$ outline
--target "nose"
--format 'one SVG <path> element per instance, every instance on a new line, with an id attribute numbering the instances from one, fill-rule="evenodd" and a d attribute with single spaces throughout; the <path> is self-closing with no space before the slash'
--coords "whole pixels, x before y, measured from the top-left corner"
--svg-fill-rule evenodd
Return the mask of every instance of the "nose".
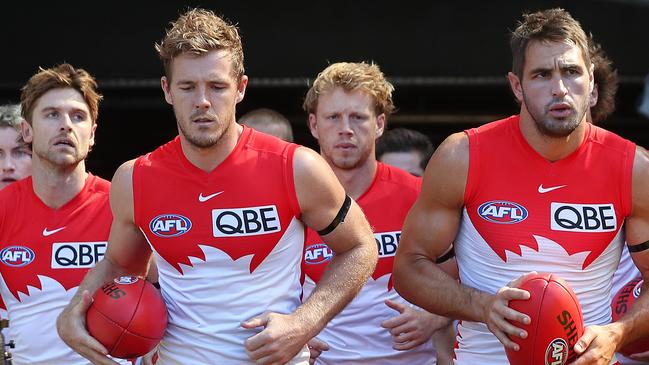
<path id="1" fill-rule="evenodd" d="M 16 165 L 14 159 L 7 155 L 4 155 L 4 156 L 0 158 L 0 169 L 4 172 L 14 172 L 16 167 Z"/>
<path id="2" fill-rule="evenodd" d="M 70 115 L 67 113 L 63 113 L 61 120 L 61 122 L 60 129 L 63 131 L 71 131 L 72 129 L 72 121 Z"/>
<path id="3" fill-rule="evenodd" d="M 353 129 L 352 131 L 350 117 L 347 115 L 343 115 L 341 119 L 339 134 L 344 135 L 346 134 L 349 135 L 353 134 Z"/>
<path id="4" fill-rule="evenodd" d="M 211 104 L 207 96 L 205 87 L 196 87 L 195 106 L 195 108 L 199 110 L 208 110 L 211 106 Z"/>
<path id="5" fill-rule="evenodd" d="M 560 76 L 559 76 L 552 79 L 552 95 L 555 97 L 562 97 L 566 95 L 568 91 L 564 81 L 562 77 Z"/>

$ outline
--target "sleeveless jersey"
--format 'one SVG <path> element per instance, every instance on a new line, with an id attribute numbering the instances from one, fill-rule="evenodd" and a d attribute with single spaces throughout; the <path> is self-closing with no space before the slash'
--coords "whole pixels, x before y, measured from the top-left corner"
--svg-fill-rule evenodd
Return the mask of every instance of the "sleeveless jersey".
<path id="1" fill-rule="evenodd" d="M 410 351 L 397 351 L 392 348 L 394 342 L 389 331 L 381 326 L 382 322 L 400 314 L 383 303 L 386 299 L 411 305 L 397 294 L 392 285 L 392 271 L 394 258 L 406 215 L 416 199 L 421 189 L 421 179 L 413 176 L 402 170 L 379 162 L 374 180 L 366 192 L 358 198 L 357 202 L 364 212 L 374 232 L 379 254 L 379 260 L 374 272 L 357 296 L 335 317 L 327 325 L 317 337 L 329 344 L 331 350 L 323 352 L 317 360 L 316 364 L 366 364 L 379 365 L 402 364 L 435 364 L 435 355 L 431 340 Z M 306 247 L 302 264 L 305 275 L 304 290 L 304 297 L 307 298 L 315 288 L 333 255 L 333 251 L 325 244 L 315 231 L 308 229 Z"/>
<path id="2" fill-rule="evenodd" d="M 469 141 L 469 169 L 464 201 L 464 211 L 455 247 L 461 283 L 492 294 L 512 280 L 530 271 L 554 273 L 568 282 L 580 301 L 586 325 L 607 324 L 611 319 L 610 303 L 611 279 L 620 259 L 623 238 L 622 225 L 631 208 L 631 182 L 635 145 L 610 132 L 588 123 L 583 142 L 572 154 L 556 162 L 548 162 L 530 146 L 521 134 L 518 115 L 466 131 Z M 484 324 L 462 321 L 458 327 L 458 344 L 456 355 L 458 364 L 501 364 L 507 362 L 504 348 Z"/>
<path id="3" fill-rule="evenodd" d="M 89 364 L 88 360 L 84 359 L 65 344 L 58 336 L 55 323 L 58 315 L 70 301 L 87 271 L 103 258 L 107 243 L 112 217 L 108 199 L 110 183 L 98 177 L 89 175 L 81 192 L 62 207 L 55 209 L 46 206 L 34 192 L 31 177 L 12 184 L 0 192 L 0 293 L 7 306 L 10 323 L 8 337 L 15 341 L 16 347 L 12 351 L 14 364 L 49 364 Z"/>
<path id="4" fill-rule="evenodd" d="M 289 314 L 300 304 L 300 262 L 304 241 L 304 227 L 299 220 L 300 212 L 293 179 L 293 157 L 296 146 L 245 127 L 232 153 L 212 172 L 204 172 L 189 162 L 182 150 L 179 137 L 148 154 L 137 159 L 133 171 L 133 183 L 135 222 L 146 237 L 154 253 L 159 272 L 159 281 L 169 316 L 168 328 L 159 348 L 159 365 L 178 364 L 252 364 L 244 348 L 244 341 L 263 329 L 242 329 L 242 322 L 268 311 Z M 308 363 L 308 350 L 306 346 L 293 362 Z"/>

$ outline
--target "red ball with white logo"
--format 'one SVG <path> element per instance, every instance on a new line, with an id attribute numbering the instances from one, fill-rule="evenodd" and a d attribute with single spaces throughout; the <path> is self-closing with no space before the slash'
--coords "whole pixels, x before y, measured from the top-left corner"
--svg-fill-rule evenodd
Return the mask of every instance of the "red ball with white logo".
<path id="1" fill-rule="evenodd" d="M 509 301 L 509 307 L 530 317 L 530 324 L 526 325 L 518 322 L 511 322 L 516 326 L 527 331 L 527 338 L 509 337 L 520 346 L 519 352 L 507 348 L 506 353 L 511 365 L 545 365 L 550 364 L 563 365 L 571 363 L 575 360 L 577 355 L 574 351 L 574 346 L 578 339 L 583 335 L 584 329 L 583 317 L 580 305 L 576 296 L 568 284 L 556 275 L 545 273 L 539 273 L 528 277 L 519 285 L 520 289 L 527 290 L 530 294 L 529 300 L 513 300 Z"/>
<path id="2" fill-rule="evenodd" d="M 634 303 L 640 295 L 643 282 L 642 277 L 636 277 L 623 286 L 614 297 L 611 304 L 612 310 L 612 320 L 616 321 L 622 317 L 627 312 L 631 309 Z M 640 339 L 622 348 L 619 352 L 628 357 L 633 354 L 649 351 L 649 336 Z"/>
<path id="3" fill-rule="evenodd" d="M 144 355 L 153 349 L 160 341 L 166 329 L 167 323 L 167 313 L 165 304 L 158 290 L 149 281 L 133 276 L 126 276 L 117 278 L 99 288 L 93 295 L 94 300 L 86 314 L 86 323 L 89 333 L 108 349 L 110 355 L 119 358 L 132 358 Z"/>

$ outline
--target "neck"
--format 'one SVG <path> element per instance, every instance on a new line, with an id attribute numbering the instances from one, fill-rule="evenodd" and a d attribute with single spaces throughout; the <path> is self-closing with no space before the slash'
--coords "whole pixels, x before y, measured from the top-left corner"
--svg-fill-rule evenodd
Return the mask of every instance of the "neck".
<path id="1" fill-rule="evenodd" d="M 585 136 L 587 125 L 585 117 L 576 129 L 566 136 L 560 137 L 555 137 L 546 135 L 540 132 L 534 120 L 524 106 L 521 109 L 519 126 L 524 138 L 533 149 L 548 161 L 554 162 L 563 159 L 579 148 Z"/>
<path id="2" fill-rule="evenodd" d="M 352 169 L 341 169 L 336 167 L 330 163 L 330 165 L 335 174 L 348 195 L 356 201 L 361 195 L 365 193 L 374 180 L 377 168 L 377 162 L 372 153 L 372 155 L 363 164 Z"/>
<path id="3" fill-rule="evenodd" d="M 235 123 L 225 130 L 215 145 L 205 148 L 198 147 L 190 143 L 181 133 L 180 136 L 182 150 L 186 157 L 193 165 L 206 172 L 211 172 L 225 160 L 234 149 L 243 130 L 241 126 Z"/>
<path id="4" fill-rule="evenodd" d="M 65 167 L 56 166 L 42 160 L 34 153 L 32 163 L 33 168 L 32 179 L 34 192 L 44 204 L 53 209 L 57 209 L 66 204 L 80 193 L 84 186 L 88 175 L 85 168 L 85 164 L 84 160 L 73 166 Z"/>

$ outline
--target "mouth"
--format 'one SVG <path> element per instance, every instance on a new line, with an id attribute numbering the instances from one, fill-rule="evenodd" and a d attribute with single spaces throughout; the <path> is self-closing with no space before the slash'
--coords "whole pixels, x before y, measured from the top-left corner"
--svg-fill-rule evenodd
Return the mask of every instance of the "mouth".
<path id="1" fill-rule="evenodd" d="M 201 125 L 213 123 L 217 120 L 211 116 L 207 115 L 199 115 L 201 116 L 194 117 L 191 119 L 193 124 L 194 123 Z"/>
<path id="2" fill-rule="evenodd" d="M 75 148 L 75 144 L 74 143 L 71 139 L 67 138 L 60 138 L 54 141 L 54 146 L 61 147 L 66 147 Z"/>
<path id="3" fill-rule="evenodd" d="M 558 103 L 552 104 L 550 108 L 549 109 L 549 114 L 553 117 L 558 119 L 562 119 L 568 117 L 573 113 L 573 109 L 571 105 L 567 103 L 563 102 L 562 103 Z"/>
<path id="4" fill-rule="evenodd" d="M 344 151 L 345 151 L 357 148 L 356 147 L 353 143 L 347 142 L 343 142 L 335 145 L 335 148 L 340 149 Z"/>

